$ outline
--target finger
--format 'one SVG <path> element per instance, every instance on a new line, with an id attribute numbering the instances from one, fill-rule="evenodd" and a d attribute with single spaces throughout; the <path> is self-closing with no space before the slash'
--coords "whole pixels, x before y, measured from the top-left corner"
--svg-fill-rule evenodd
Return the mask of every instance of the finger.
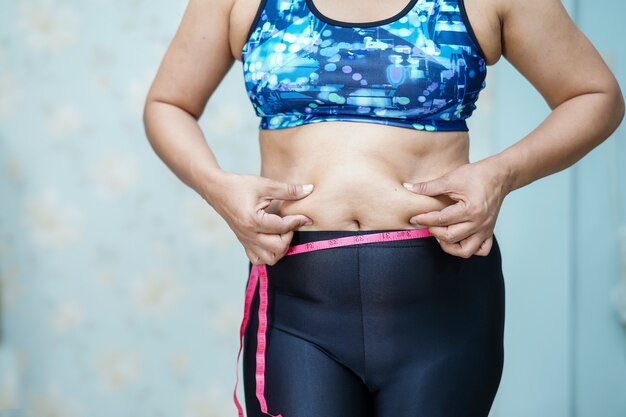
<path id="1" fill-rule="evenodd" d="M 441 176 L 443 177 L 436 178 L 432 180 L 415 183 L 406 182 L 402 185 L 409 190 L 415 193 L 425 195 L 433 196 L 447 193 L 451 191 L 449 182 L 447 176 Z"/>
<path id="2" fill-rule="evenodd" d="M 432 226 L 428 227 L 429 232 L 440 240 L 442 240 L 450 244 L 459 242 L 467 238 L 476 232 L 476 227 L 474 223 L 468 222 L 461 222 L 463 223 L 458 223 L 447 226 Z"/>
<path id="3" fill-rule="evenodd" d="M 475 234 L 460 242 L 460 248 L 458 252 L 460 256 L 464 258 L 468 258 L 475 254 L 479 249 L 485 239 L 482 235 Z"/>
<path id="4" fill-rule="evenodd" d="M 270 252 L 282 255 L 289 249 L 289 245 L 291 241 L 293 233 L 294 232 L 290 231 L 283 234 L 267 234 L 259 233 L 256 244 Z"/>
<path id="5" fill-rule="evenodd" d="M 462 222 L 470 219 L 466 204 L 461 200 L 456 203 L 448 206 L 438 211 L 433 211 L 426 213 L 422 213 L 412 217 L 409 221 L 412 224 L 416 224 L 428 226 L 444 226 Z"/>
<path id="6" fill-rule="evenodd" d="M 310 225 L 314 223 L 308 216 L 304 215 L 287 215 L 282 218 L 284 223 L 286 223 L 287 231 L 283 233 L 286 233 L 292 231 L 300 227 L 306 225 Z"/>
<path id="7" fill-rule="evenodd" d="M 313 191 L 313 184 L 299 184 L 289 183 L 267 179 L 265 183 L 265 187 L 264 191 L 266 194 L 266 198 L 286 200 L 297 200 L 307 196 Z"/>
<path id="8" fill-rule="evenodd" d="M 474 234 L 468 238 L 457 243 L 453 243 L 451 244 L 444 241 L 440 241 L 441 248 L 448 253 L 464 258 L 468 258 L 472 256 L 479 248 L 484 240 L 484 238 L 478 234 Z"/>
<path id="9" fill-rule="evenodd" d="M 459 256 L 458 254 L 460 247 L 461 247 L 459 243 L 448 243 L 437 238 L 441 248 L 447 253 L 455 256 Z"/>
<path id="10" fill-rule="evenodd" d="M 475 254 L 476 255 L 482 256 L 486 256 L 489 254 L 492 247 L 493 242 L 493 238 L 491 235 L 489 238 L 484 241 L 481 245 L 479 249 Z"/>
<path id="11" fill-rule="evenodd" d="M 252 259 L 249 259 L 255 264 L 263 264 L 274 265 L 282 254 L 271 250 L 266 249 L 263 247 L 254 244 L 252 251 L 254 255 Z"/>
<path id="12" fill-rule="evenodd" d="M 272 213 L 268 213 L 263 210 L 256 211 L 256 231 L 261 233 L 274 234 L 283 234 L 306 224 L 311 224 L 311 219 L 304 215 L 290 215 L 282 217 Z"/>
<path id="13" fill-rule="evenodd" d="M 268 198 L 267 198 L 260 201 L 259 202 L 254 208 L 255 212 L 257 212 L 261 210 L 265 210 L 272 202 L 272 200 Z"/>
<path id="14" fill-rule="evenodd" d="M 255 241 L 248 250 L 251 262 L 258 264 L 266 264 L 273 265 L 284 256 L 289 249 L 293 233 L 291 230 L 290 232 L 283 234 L 269 234 L 257 233 Z"/>
<path id="15" fill-rule="evenodd" d="M 264 264 L 262 263 L 261 258 L 256 252 L 251 249 L 245 247 L 245 251 L 247 256 L 252 264 L 255 265 Z"/>

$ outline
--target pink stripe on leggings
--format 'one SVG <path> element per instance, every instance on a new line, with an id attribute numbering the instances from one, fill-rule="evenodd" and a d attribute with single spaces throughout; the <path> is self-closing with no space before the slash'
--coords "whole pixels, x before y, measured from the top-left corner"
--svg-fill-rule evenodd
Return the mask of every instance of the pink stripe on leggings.
<path id="1" fill-rule="evenodd" d="M 248 285 L 246 289 L 244 313 L 240 329 L 240 345 L 236 365 L 236 382 L 234 392 L 234 401 L 238 410 L 239 417 L 244 417 L 244 411 L 237 398 L 239 360 L 243 343 L 243 338 L 250 315 L 250 307 L 258 281 L 260 285 L 259 296 L 259 309 L 258 313 L 259 323 L 257 335 L 256 370 L 255 374 L 256 382 L 256 396 L 259 401 L 262 412 L 272 417 L 282 417 L 281 414 L 273 415 L 268 412 L 266 400 L 264 395 L 265 379 L 264 375 L 265 367 L 265 355 L 267 322 L 268 288 L 266 264 L 252 265 Z M 285 256 L 349 245 L 401 240 L 433 236 L 427 229 L 413 229 L 411 230 L 404 230 L 348 236 L 332 239 L 310 242 L 290 247 Z"/>

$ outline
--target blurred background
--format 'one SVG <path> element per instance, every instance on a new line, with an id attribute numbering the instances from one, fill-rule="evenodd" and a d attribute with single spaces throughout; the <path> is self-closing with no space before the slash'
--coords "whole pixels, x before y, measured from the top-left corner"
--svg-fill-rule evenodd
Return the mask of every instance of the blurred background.
<path id="1" fill-rule="evenodd" d="M 227 224 L 193 191 L 182 184 L 153 153 L 145 136 L 141 118 L 146 92 L 184 11 L 186 0 L 113 2 L 102 0 L 7 0 L 0 3 L 0 417 L 58 417 L 222 417 L 238 413 L 232 401 L 248 259 Z M 614 135 L 572 167 L 511 193 L 504 202 L 495 231 L 502 249 L 506 288 L 505 363 L 501 385 L 492 411 L 492 417 L 626 417 L 626 167 L 626 123 Z M 487 84 L 469 121 L 472 162 L 502 150 L 523 137 L 546 117 L 550 110 L 536 90 L 503 58 L 488 70 Z M 241 63 L 237 62 L 210 101 L 199 124 L 224 170 L 258 174 L 260 166 L 256 117 L 244 91 Z M 621 1 L 563 0 L 570 14 L 596 47 L 626 88 L 625 3 Z"/>

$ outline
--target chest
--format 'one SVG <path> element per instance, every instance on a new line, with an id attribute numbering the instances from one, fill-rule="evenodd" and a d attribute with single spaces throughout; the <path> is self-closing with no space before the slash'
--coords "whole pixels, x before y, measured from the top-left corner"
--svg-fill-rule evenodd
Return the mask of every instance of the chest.
<path id="1" fill-rule="evenodd" d="M 435 119 L 448 129 L 466 129 L 463 120 L 471 115 L 479 92 L 484 88 L 487 68 L 485 56 L 472 30 L 462 3 L 456 0 L 410 0 L 404 8 L 393 16 L 382 20 L 363 22 L 344 22 L 329 17 L 318 10 L 312 0 L 264 0 L 242 51 L 244 77 L 251 101 L 259 116 L 266 116 L 264 128 L 287 127 L 309 119 L 316 114 L 332 117 L 340 114 L 344 117 L 370 117 L 412 120 L 416 129 L 436 128 Z M 421 123 L 425 118 L 431 119 L 431 123 Z M 272 126 L 273 121 L 282 125 Z"/>

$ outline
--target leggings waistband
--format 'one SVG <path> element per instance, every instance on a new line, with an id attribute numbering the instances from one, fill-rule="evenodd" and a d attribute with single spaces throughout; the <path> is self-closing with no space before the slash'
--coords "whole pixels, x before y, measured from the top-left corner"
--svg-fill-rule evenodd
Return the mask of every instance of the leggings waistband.
<path id="1" fill-rule="evenodd" d="M 294 230 L 290 246 L 316 241 L 333 239 L 350 236 L 355 236 L 380 233 L 387 233 L 402 232 L 412 230 L 420 230 L 418 229 L 373 229 L 371 230 Z M 428 235 L 421 238 L 428 238 L 428 240 L 435 240 L 434 236 Z"/>

